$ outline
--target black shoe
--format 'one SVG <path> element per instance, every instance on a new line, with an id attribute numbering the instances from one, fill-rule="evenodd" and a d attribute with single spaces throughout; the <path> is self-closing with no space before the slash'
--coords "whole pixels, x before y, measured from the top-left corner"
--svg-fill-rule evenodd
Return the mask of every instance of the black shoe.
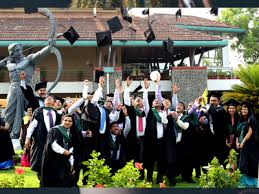
<path id="1" fill-rule="evenodd" d="M 171 179 L 169 181 L 169 186 L 172 187 L 176 186 L 177 181 L 176 180 L 175 178 Z"/>
<path id="2" fill-rule="evenodd" d="M 156 184 L 158 184 L 163 182 L 163 178 L 160 176 L 158 176 L 156 180 Z"/>

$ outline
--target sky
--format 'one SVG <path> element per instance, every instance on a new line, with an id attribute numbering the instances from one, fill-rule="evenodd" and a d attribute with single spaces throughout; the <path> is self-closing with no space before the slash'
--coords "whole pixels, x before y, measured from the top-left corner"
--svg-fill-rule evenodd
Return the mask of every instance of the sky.
<path id="1" fill-rule="evenodd" d="M 190 15 L 204 18 L 212 20 L 216 20 L 218 16 L 215 16 L 210 14 L 210 12 L 211 8 L 181 8 L 182 15 Z M 229 41 L 229 47 L 228 45 L 229 55 L 229 66 L 235 68 L 239 65 L 237 64 L 244 64 L 244 61 L 241 55 L 234 51 L 230 48 L 231 41 Z M 158 13 L 165 14 L 175 14 L 179 8 L 150 8 L 150 14 Z M 133 8 L 129 10 L 129 14 L 141 17 L 148 17 L 144 15 L 143 16 L 142 12 L 145 8 Z M 218 14 L 220 17 L 221 11 L 225 8 L 219 8 L 219 10 Z"/>

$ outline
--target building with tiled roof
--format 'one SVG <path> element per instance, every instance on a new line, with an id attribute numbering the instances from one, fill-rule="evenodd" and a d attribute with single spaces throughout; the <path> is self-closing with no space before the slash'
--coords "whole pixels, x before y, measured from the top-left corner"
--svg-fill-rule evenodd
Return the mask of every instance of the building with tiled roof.
<path id="1" fill-rule="evenodd" d="M 97 10 L 97 17 L 93 15 L 92 10 L 72 10 L 65 9 L 61 10 L 51 10 L 56 19 L 58 33 L 64 33 L 70 26 L 74 27 L 81 37 L 72 45 L 65 39 L 61 37 L 56 41 L 57 47 L 61 52 L 64 65 L 64 69 L 61 81 L 53 91 L 57 93 L 69 93 L 77 94 L 81 93 L 82 84 L 76 86 L 71 84 L 85 79 L 94 80 L 94 70 L 104 68 L 112 73 L 110 75 L 113 80 L 117 75 L 124 80 L 128 74 L 138 74 L 139 68 L 135 71 L 134 67 L 139 67 L 150 70 L 159 63 L 168 63 L 167 69 L 171 66 L 175 66 L 174 62 L 189 57 L 191 66 L 200 66 L 201 60 L 195 61 L 194 56 L 198 54 L 202 55 L 207 51 L 222 48 L 228 45 L 228 40 L 221 35 L 224 33 L 243 33 L 244 30 L 234 26 L 230 26 L 223 23 L 193 16 L 183 16 L 176 19 L 174 15 L 168 14 L 155 14 L 150 16 L 149 21 L 152 22 L 152 26 L 156 39 L 147 44 L 144 33 L 148 28 L 148 22 L 147 18 L 133 17 L 133 23 L 131 24 L 122 19 L 118 11 Z M 7 49 L 8 45 L 14 42 L 22 43 L 27 51 L 25 55 L 38 50 L 48 44 L 48 36 L 50 29 L 49 20 L 40 14 L 24 14 L 22 10 L 1 10 L 0 15 L 0 47 L 1 59 L 8 55 Z M 118 15 L 124 29 L 111 35 L 113 40 L 109 57 L 108 47 L 98 48 L 96 41 L 96 32 L 108 30 L 108 26 L 106 20 Z M 55 57 L 51 56 L 37 64 L 37 70 L 40 74 L 41 80 L 54 80 L 56 75 L 56 64 Z M 5 70 L 0 70 L 0 81 L 6 83 L 6 87 L 0 87 L 0 94 L 6 95 L 8 84 L 8 72 Z M 166 53 L 162 43 L 169 38 L 174 41 L 174 54 L 169 56 Z M 140 73 L 135 77 L 141 79 L 150 73 L 143 71 L 145 73 Z M 170 72 L 162 79 L 171 81 Z M 111 86 L 108 90 L 112 90 Z M 67 88 L 67 92 L 63 90 Z"/>

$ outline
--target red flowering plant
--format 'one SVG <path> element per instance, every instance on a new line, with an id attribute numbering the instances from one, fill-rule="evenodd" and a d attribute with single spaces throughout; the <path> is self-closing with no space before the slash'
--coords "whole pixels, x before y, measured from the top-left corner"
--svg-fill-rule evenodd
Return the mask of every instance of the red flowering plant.
<path id="1" fill-rule="evenodd" d="M 23 188 L 24 186 L 25 181 L 24 174 L 24 169 L 22 168 L 16 168 L 15 170 L 15 174 L 11 176 L 9 175 L 1 174 L 0 179 L 0 188 Z"/>
<path id="2" fill-rule="evenodd" d="M 15 170 L 15 174 L 14 181 L 15 187 L 22 188 L 20 187 L 24 187 L 24 181 L 25 183 L 24 174 L 24 169 L 22 168 L 16 168 Z"/>

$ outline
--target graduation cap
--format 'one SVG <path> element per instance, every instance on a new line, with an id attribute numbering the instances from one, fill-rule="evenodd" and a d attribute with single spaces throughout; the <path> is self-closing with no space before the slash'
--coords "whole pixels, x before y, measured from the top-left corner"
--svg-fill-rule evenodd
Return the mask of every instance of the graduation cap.
<path id="1" fill-rule="evenodd" d="M 227 101 L 223 104 L 225 105 L 230 106 L 235 106 L 235 107 L 239 105 L 240 103 L 234 99 L 231 99 Z"/>
<path id="2" fill-rule="evenodd" d="M 241 106 L 243 107 L 247 107 L 248 109 L 252 109 L 257 106 L 252 102 L 244 100 L 244 101 L 241 102 Z"/>
<path id="3" fill-rule="evenodd" d="M 66 100 L 62 98 L 55 95 L 54 94 L 55 100 L 59 100 L 61 103 L 63 105 L 65 101 Z"/>
<path id="4" fill-rule="evenodd" d="M 96 32 L 96 36 L 97 42 L 98 47 L 109 46 L 107 45 L 112 45 L 112 40 L 111 31 L 104 31 L 100 32 Z"/>
<path id="5" fill-rule="evenodd" d="M 167 41 L 163 41 L 163 45 L 165 50 L 166 51 L 172 54 L 173 54 L 173 47 L 174 43 L 169 37 Z"/>
<path id="6" fill-rule="evenodd" d="M 178 17 L 179 18 L 182 16 L 181 9 L 178 9 L 175 15 L 176 15 L 176 21 Z"/>
<path id="7" fill-rule="evenodd" d="M 156 38 L 154 33 L 150 24 L 147 26 L 149 26 L 148 31 L 147 29 L 144 33 L 145 39 L 146 37 L 146 42 L 149 43 L 154 40 L 156 39 L 154 38 Z"/>
<path id="8" fill-rule="evenodd" d="M 110 93 L 105 95 L 106 97 L 110 97 L 110 98 L 114 97 L 114 94 L 113 93 Z"/>
<path id="9" fill-rule="evenodd" d="M 121 13 L 123 20 L 128 21 L 130 23 L 132 23 L 132 17 L 128 15 L 128 10 L 126 8 L 122 7 L 120 8 L 121 12 Z"/>
<path id="10" fill-rule="evenodd" d="M 218 8 L 213 7 L 212 9 L 211 7 L 210 14 L 213 15 L 218 16 Z"/>
<path id="11" fill-rule="evenodd" d="M 36 91 L 42 88 L 46 88 L 47 84 L 47 81 L 43 82 L 41 82 L 36 84 L 35 87 L 35 91 Z"/>
<path id="12" fill-rule="evenodd" d="M 222 93 L 220 92 L 214 91 L 210 91 L 212 92 L 209 92 L 207 96 L 209 100 L 211 96 L 217 97 L 219 100 L 222 95 Z"/>
<path id="13" fill-rule="evenodd" d="M 111 32 L 114 33 L 120 31 L 122 28 L 123 30 L 123 27 L 117 15 L 116 17 L 114 17 L 108 20 L 107 23 Z"/>
<path id="14" fill-rule="evenodd" d="M 64 34 L 63 32 L 63 36 L 69 41 L 72 46 L 76 40 L 80 37 L 79 35 L 73 27 L 71 26 Z"/>
<path id="15" fill-rule="evenodd" d="M 99 82 L 99 78 L 102 76 L 104 76 L 104 71 L 99 70 L 95 70 L 95 83 L 98 83 Z"/>
<path id="16" fill-rule="evenodd" d="M 149 15 L 149 8 L 148 8 L 144 10 L 142 12 L 143 15 Z"/>
<path id="17" fill-rule="evenodd" d="M 142 87 L 140 83 L 139 86 L 134 89 L 131 94 L 131 95 L 136 96 L 137 92 L 142 89 Z M 140 96 L 141 98 L 143 97 L 141 96 Z"/>
<path id="18" fill-rule="evenodd" d="M 37 13 L 38 11 L 38 7 L 34 4 L 36 3 L 31 0 L 31 2 L 27 2 L 25 7 L 24 8 L 24 13 L 26 14 Z"/>

